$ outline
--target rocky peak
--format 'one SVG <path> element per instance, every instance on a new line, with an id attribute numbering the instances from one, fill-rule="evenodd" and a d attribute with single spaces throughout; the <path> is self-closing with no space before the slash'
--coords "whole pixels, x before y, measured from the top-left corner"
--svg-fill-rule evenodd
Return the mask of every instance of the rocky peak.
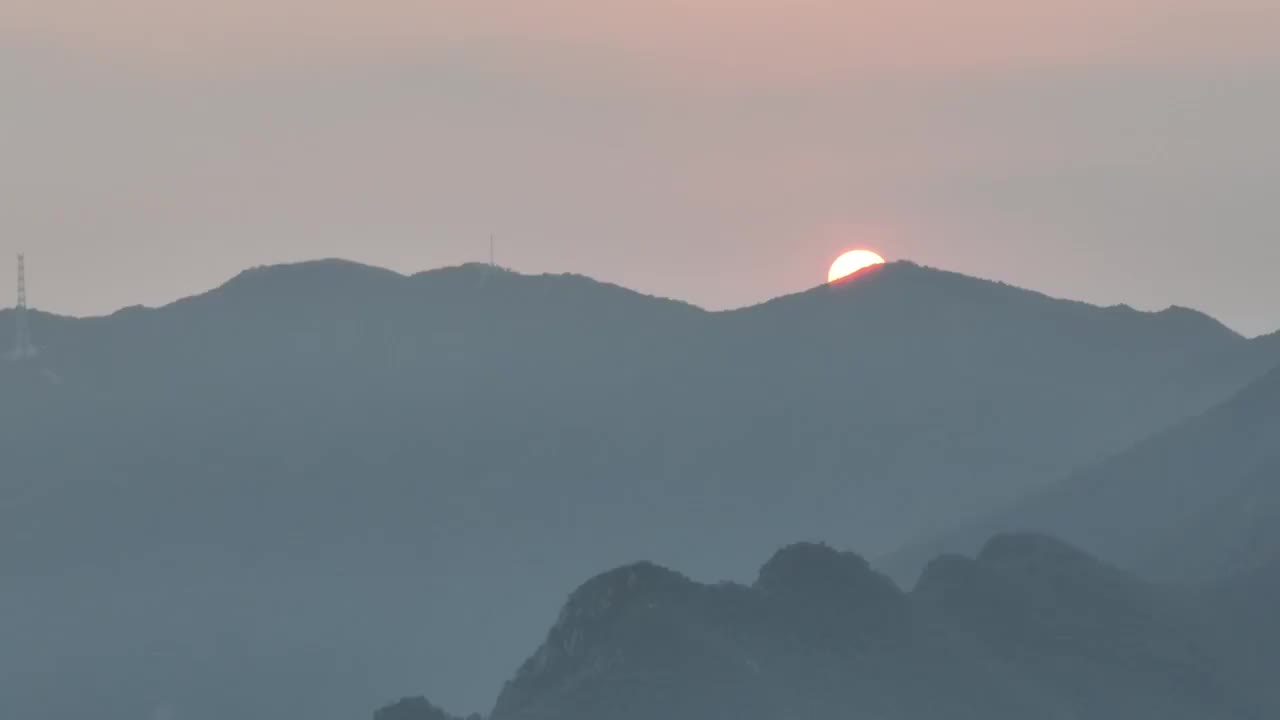
<path id="1" fill-rule="evenodd" d="M 609 639 L 614 626 L 623 622 L 628 613 L 640 607 L 651 609 L 678 599 L 695 591 L 698 586 L 683 575 L 648 562 L 641 562 L 606 572 L 590 580 L 571 594 L 541 647 L 519 670 L 514 681 L 508 684 L 507 692 L 551 682 L 558 676 L 598 669 L 609 663 L 611 651 Z"/>
<path id="2" fill-rule="evenodd" d="M 754 588 L 767 593 L 829 594 L 845 595 L 867 589 L 877 591 L 896 590 L 886 578 L 873 570 L 865 559 L 853 553 L 838 551 L 824 544 L 814 543 L 799 543 L 780 549 L 761 569 Z"/>
<path id="3" fill-rule="evenodd" d="M 822 544 L 802 543 L 779 550 L 762 568 L 754 588 L 765 597 L 782 627 L 813 642 L 847 651 L 858 652 L 874 647 L 897 645 L 905 640 L 910 624 L 910 609 L 905 596 L 887 577 L 873 570 L 866 560 L 853 553 L 841 552 Z"/>

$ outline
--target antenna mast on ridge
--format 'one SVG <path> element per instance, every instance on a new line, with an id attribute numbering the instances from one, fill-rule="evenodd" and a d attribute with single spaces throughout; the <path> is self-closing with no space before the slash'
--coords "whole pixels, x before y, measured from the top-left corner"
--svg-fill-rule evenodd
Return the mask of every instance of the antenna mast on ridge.
<path id="1" fill-rule="evenodd" d="M 34 356 L 36 352 L 30 338 L 25 270 L 25 257 L 22 253 L 17 258 L 17 303 L 15 307 L 15 316 L 16 338 L 12 356 L 16 359 L 24 359 Z"/>

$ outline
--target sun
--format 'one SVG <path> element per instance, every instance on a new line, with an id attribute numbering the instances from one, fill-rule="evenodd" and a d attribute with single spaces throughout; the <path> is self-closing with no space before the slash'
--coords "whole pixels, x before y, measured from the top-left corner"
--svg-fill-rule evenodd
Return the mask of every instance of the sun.
<path id="1" fill-rule="evenodd" d="M 886 263 L 882 256 L 872 251 L 863 249 L 859 249 L 843 253 L 830 267 L 828 278 L 828 282 L 832 283 L 848 277 L 868 267 Z"/>

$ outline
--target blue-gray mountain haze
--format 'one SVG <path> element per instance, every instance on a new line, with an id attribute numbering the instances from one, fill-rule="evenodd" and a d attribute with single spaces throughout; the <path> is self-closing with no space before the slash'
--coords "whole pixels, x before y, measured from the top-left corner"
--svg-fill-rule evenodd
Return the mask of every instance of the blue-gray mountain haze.
<path id="1" fill-rule="evenodd" d="M 964 708 L 951 717 L 1268 717 L 1278 706 L 1247 670 L 1276 666 L 1239 649 L 1267 618 L 1221 604 L 1241 600 L 1226 584 L 1264 582 L 1276 551 L 1275 438 L 1277 336 L 1247 339 L 1192 309 L 1099 308 L 900 261 L 835 284 L 733 312 L 713 312 L 573 276 L 526 276 L 475 264 L 409 276 L 341 261 L 252 269 L 213 291 L 166 306 L 85 319 L 32 314 L 37 359 L 0 364 L 0 677 L 0 717 L 350 720 L 402 696 L 424 695 L 444 707 L 506 718 L 826 717 L 840 707 L 875 718 L 935 717 L 939 707 Z M 598 616 L 605 637 L 584 656 L 544 648 L 517 673 L 571 587 L 600 571 L 638 560 L 639 608 L 653 592 L 661 618 Z M 975 528 L 1054 531 L 1102 558 L 1101 564 L 1040 535 L 1009 535 L 972 560 L 939 559 L 908 594 L 855 561 L 802 545 L 798 577 L 748 586 L 700 586 L 684 577 L 751 581 L 761 559 L 800 540 L 827 541 L 913 575 L 939 550 L 973 551 L 992 534 Z M 1082 598 L 1059 597 L 1006 560 L 1028 553 L 1080 582 Z M 601 677 L 573 663 L 615 650 L 640 653 L 640 667 Z M 804 582 L 870 588 L 840 607 L 810 606 Z M 1039 623 L 1039 603 L 1057 603 L 1076 631 Z M 1173 592 L 1127 576 L 1126 572 L 1198 582 Z M 653 707 L 654 682 L 675 682 L 670 707 Z M 1011 603 L 1008 617 L 982 614 L 983 597 Z M 817 637 L 848 630 L 848 643 L 827 647 Z M 423 700 L 388 712 L 421 713 L 437 712 Z M 11 335 L 13 314 L 0 312 L 0 338 Z M 606 700 L 615 711 L 603 717 L 588 710 Z"/>

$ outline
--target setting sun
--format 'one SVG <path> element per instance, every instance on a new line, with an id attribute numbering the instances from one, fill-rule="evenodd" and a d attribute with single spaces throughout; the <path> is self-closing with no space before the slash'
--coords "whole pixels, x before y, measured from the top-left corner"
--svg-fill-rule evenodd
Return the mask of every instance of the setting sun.
<path id="1" fill-rule="evenodd" d="M 870 266 L 884 264 L 885 260 L 878 254 L 869 250 L 860 249 L 844 253 L 830 267 L 828 278 L 828 282 L 834 282 L 848 277 Z"/>

